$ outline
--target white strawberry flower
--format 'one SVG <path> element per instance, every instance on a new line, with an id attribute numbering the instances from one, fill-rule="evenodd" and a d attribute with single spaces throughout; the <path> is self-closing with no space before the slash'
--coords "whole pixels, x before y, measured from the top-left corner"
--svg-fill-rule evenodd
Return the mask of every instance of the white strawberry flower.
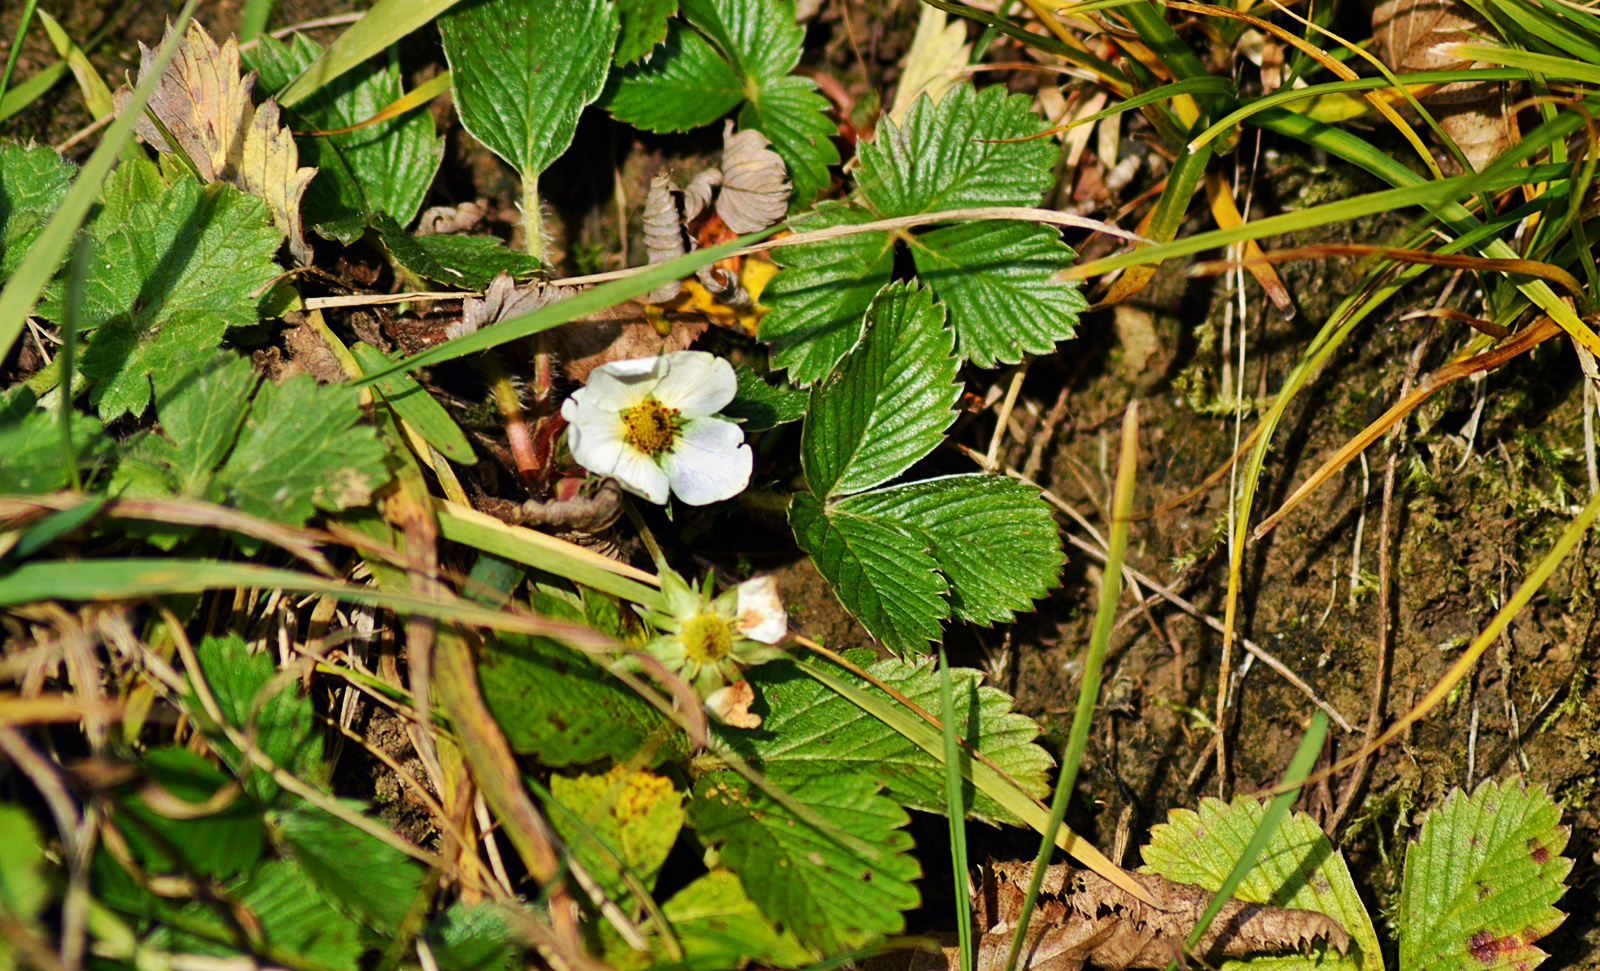
<path id="1" fill-rule="evenodd" d="M 738 384 L 733 370 L 726 360 L 702 351 L 677 351 L 665 355 L 609 362 L 592 370 L 587 383 L 563 403 L 562 414 L 569 424 L 567 441 L 574 460 L 595 474 L 614 477 L 629 491 L 658 504 L 666 504 L 670 492 L 689 505 L 703 505 L 733 497 L 748 485 L 754 457 L 738 424 L 714 416 L 734 399 Z"/>

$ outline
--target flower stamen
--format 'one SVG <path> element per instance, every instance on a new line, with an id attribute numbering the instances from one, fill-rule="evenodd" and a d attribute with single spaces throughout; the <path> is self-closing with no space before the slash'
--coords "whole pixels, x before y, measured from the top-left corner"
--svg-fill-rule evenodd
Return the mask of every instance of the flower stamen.
<path id="1" fill-rule="evenodd" d="M 731 654 L 733 647 L 733 631 L 728 621 L 714 613 L 702 612 L 695 615 L 685 622 L 680 636 L 687 659 L 704 664 L 714 664 Z"/>
<path id="2" fill-rule="evenodd" d="M 667 407 L 651 395 L 631 408 L 621 413 L 624 430 L 623 436 L 627 443 L 650 457 L 655 458 L 670 450 L 678 432 L 678 409 Z"/>

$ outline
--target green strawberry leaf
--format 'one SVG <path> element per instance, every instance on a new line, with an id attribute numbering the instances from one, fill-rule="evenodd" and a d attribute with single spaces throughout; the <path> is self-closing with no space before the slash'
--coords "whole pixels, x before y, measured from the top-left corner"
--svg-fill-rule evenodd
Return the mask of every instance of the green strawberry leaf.
<path id="1" fill-rule="evenodd" d="M 985 474 L 960 474 L 925 480 L 848 497 L 832 505 L 829 515 L 892 524 L 912 532 L 932 556 L 949 585 L 950 606 L 955 618 L 984 625 L 1015 620 L 1015 611 L 1026 611 L 1058 583 L 1064 558 L 1052 512 L 1040 497 L 1037 488 L 1007 477 Z"/>
<path id="2" fill-rule="evenodd" d="M 37 494 L 65 488 L 70 482 L 69 464 L 66 458 L 59 420 L 55 414 L 34 407 L 32 392 L 25 389 L 12 396 L 19 408 L 10 414 L 0 416 L 0 494 Z M 112 441 L 104 435 L 102 423 L 92 417 L 74 411 L 71 419 L 74 460 L 79 470 L 92 465 L 111 451 Z"/>
<path id="3" fill-rule="evenodd" d="M 779 968 L 800 967 L 814 963 L 819 955 L 805 947 L 789 932 L 780 930 L 764 916 L 747 894 L 738 877 L 730 871 L 719 867 L 703 875 L 675 894 L 662 905 L 662 912 L 668 919 L 684 953 L 683 965 L 691 971 L 712 971 L 743 966 L 748 962 Z"/>
<path id="4" fill-rule="evenodd" d="M 797 662 L 776 661 L 751 669 L 746 677 L 760 697 L 755 709 L 763 714 L 762 730 L 753 732 L 718 727 L 727 742 L 765 771 L 781 771 L 788 777 L 862 774 L 884 786 L 884 794 L 913 810 L 947 812 L 944 765 L 892 728 L 804 673 Z M 966 739 L 1034 796 L 1045 794 L 1053 758 L 1034 742 L 1041 729 L 1032 719 L 1012 711 L 1012 699 L 999 690 L 981 686 L 982 671 L 954 667 L 951 672 L 957 720 Z M 940 686 L 936 662 L 926 658 L 911 662 L 891 658 L 871 665 L 867 671 L 928 710 L 938 710 Z M 1023 825 L 989 796 L 975 790 L 965 798 L 974 819 Z M 882 690 L 842 669 L 830 669 L 830 673 L 888 701 Z"/>
<path id="5" fill-rule="evenodd" d="M 617 0 L 621 26 L 614 56 L 616 66 L 625 66 L 650 57 L 655 47 L 663 42 L 667 34 L 669 21 L 678 8 L 677 0 Z"/>
<path id="6" fill-rule="evenodd" d="M 227 329 L 257 322 L 257 292 L 282 271 L 273 260 L 282 238 L 272 223 L 266 203 L 223 182 L 202 188 L 196 179 L 182 178 L 165 191 L 159 200 L 131 202 L 126 221 L 97 244 L 85 287 L 83 325 L 88 343 L 82 359 L 82 372 L 95 383 L 90 396 L 104 420 L 143 411 L 151 399 L 151 379 L 159 386 L 169 386 L 179 372 L 211 357 Z M 41 306 L 41 313 L 58 321 L 63 307 L 57 298 Z"/>
<path id="7" fill-rule="evenodd" d="M 65 195 L 72 181 L 74 167 L 48 146 L 25 147 L 15 144 L 0 145 L 0 284 L 8 279 Z"/>
<path id="8" fill-rule="evenodd" d="M 811 79 L 788 74 L 798 63 L 805 31 L 796 23 L 793 0 L 753 3 L 742 0 L 680 0 L 681 13 L 692 29 L 677 21 L 669 24 L 664 47 L 645 62 L 618 72 L 607 89 L 603 105 L 618 119 L 654 132 L 682 131 L 708 124 L 742 104 L 739 127 L 760 129 L 784 161 L 792 184 L 791 212 L 806 207 L 829 183 L 828 168 L 841 160 L 831 140 L 837 129 L 824 113 L 829 107 Z"/>
<path id="9" fill-rule="evenodd" d="M 1357 892 L 1341 853 L 1334 849 L 1316 822 L 1303 812 L 1283 818 L 1255 865 L 1235 892 L 1235 897 L 1245 902 L 1318 911 L 1338 921 L 1351 936 L 1352 946 L 1347 956 L 1325 951 L 1313 956 L 1294 955 L 1264 956 L 1223 961 L 1223 971 L 1305 971 L 1316 968 L 1350 971 L 1384 971 L 1379 941 L 1365 906 Z M 1141 850 L 1145 872 L 1153 872 L 1176 882 L 1197 885 L 1213 891 L 1221 887 L 1252 838 L 1267 808 L 1263 801 L 1241 796 L 1229 803 L 1213 798 L 1202 799 L 1198 811 L 1182 809 L 1169 810 L 1168 823 L 1152 826 L 1149 843 Z"/>
<path id="10" fill-rule="evenodd" d="M 399 850 L 347 822 L 309 804 L 298 803 L 292 808 L 267 814 L 276 836 L 324 897 L 380 933 L 394 935 L 411 906 L 424 877 L 421 867 Z M 363 808 L 359 803 L 345 801 L 350 807 Z"/>
<path id="11" fill-rule="evenodd" d="M 514 751 L 553 767 L 584 764 L 608 757 L 624 761 L 636 755 L 649 738 L 662 728 L 665 717 L 586 655 L 545 638 L 503 635 L 486 642 L 479 656 L 479 677 L 486 704 L 500 725 Z"/>
<path id="12" fill-rule="evenodd" d="M 196 648 L 196 655 L 224 719 L 233 727 L 248 731 L 258 747 L 277 765 L 302 778 L 312 775 L 321 761 L 321 739 L 314 722 L 311 699 L 301 696 L 295 683 L 280 684 L 276 692 L 257 701 L 257 697 L 279 673 L 272 657 L 264 653 L 251 654 L 239 634 L 223 637 L 206 637 Z M 247 759 L 231 742 L 219 734 L 210 743 L 261 804 L 271 803 L 280 790 L 276 782 Z"/>
<path id="13" fill-rule="evenodd" d="M 628 894 L 617 860 L 634 873 L 647 889 L 652 888 L 685 820 L 684 793 L 675 789 L 670 779 L 647 770 L 625 773 L 620 763 L 611 772 L 550 776 L 550 792 L 560 808 L 549 813 L 550 819 L 573 854 L 614 900 Z"/>
<path id="14" fill-rule="evenodd" d="M 1408 971 L 1490 971 L 1502 968 L 1532 969 L 1548 955 L 1532 943 L 1557 928 L 1566 916 L 1552 905 L 1565 893 L 1564 881 L 1574 863 L 1562 856 L 1570 831 L 1560 824 L 1561 811 L 1542 787 L 1485 780 L 1470 797 L 1458 788 L 1424 818 L 1419 836 L 1407 849 L 1401 897 L 1395 920 L 1400 939 L 1400 964 Z"/>
<path id="15" fill-rule="evenodd" d="M 266 849 L 266 833 L 259 807 L 249 798 L 236 798 L 216 812 L 192 818 L 176 818 L 149 805 L 143 792 L 121 803 L 121 810 L 130 820 L 122 829 L 136 855 L 150 873 L 191 871 L 224 880 L 248 871 Z M 234 779 L 194 752 L 183 748 L 169 747 L 149 751 L 143 762 L 146 778 L 169 797 L 187 803 L 204 803 Z"/>
<path id="16" fill-rule="evenodd" d="M 7 848 L 6 853 L 0 855 L 0 912 L 30 926 L 53 895 L 42 836 L 36 823 L 23 806 L 3 802 L 0 806 L 0 844 Z M 0 965 L 12 958 L 6 944 L 0 943 Z"/>
<path id="17" fill-rule="evenodd" d="M 403 225 L 415 218 L 443 157 L 444 139 L 435 134 L 433 117 L 424 105 L 401 116 L 337 135 L 298 138 L 297 142 L 320 172 L 308 188 L 303 204 L 305 219 L 321 236 L 349 244 L 359 237 L 373 213 L 387 212 Z M 295 106 L 299 128 L 327 131 L 359 125 L 404 95 L 398 63 L 379 66 L 370 61 L 338 77 Z M 290 46 L 262 34 L 258 46 L 242 55 L 245 63 L 261 72 L 258 86 L 263 94 L 277 93 L 323 53 L 321 47 L 298 33 Z"/>
<path id="18" fill-rule="evenodd" d="M 435 927 L 429 935 L 436 960 L 442 971 L 503 971 L 510 966 L 516 950 L 515 938 L 501 905 L 489 900 L 469 907 L 459 902 L 454 903 L 437 919 Z"/>
<path id="19" fill-rule="evenodd" d="M 451 70 L 455 102 L 464 126 L 473 136 L 517 169 L 525 181 L 535 180 L 571 143 L 582 109 L 599 97 L 605 83 L 619 29 L 618 11 L 609 0 L 499 0 L 493 3 L 459 4 L 437 18 L 437 23 Z"/>
<path id="20" fill-rule="evenodd" d="M 171 384 L 157 392 L 156 409 L 162 432 L 174 447 L 170 450 L 173 490 L 182 495 L 205 496 L 216 468 L 221 464 L 237 438 L 240 426 L 249 410 L 251 396 L 258 379 L 248 358 L 222 352 L 198 367 L 178 375 Z"/>
<path id="21" fill-rule="evenodd" d="M 740 365 L 735 368 L 738 389 L 734 400 L 722 410 L 723 417 L 740 420 L 746 433 L 764 431 L 804 418 L 809 404 L 809 397 L 806 393 L 772 385 L 746 365 Z"/>
<path id="22" fill-rule="evenodd" d="M 385 465 L 386 449 L 370 426 L 356 426 L 362 415 L 354 390 L 338 386 L 320 386 L 308 375 L 298 375 L 277 386 L 269 382 L 260 388 L 232 453 L 217 475 L 217 486 L 230 504 L 255 515 L 299 525 L 311 518 L 319 508 L 330 512 L 368 504 L 374 491 L 391 477 Z"/>
<path id="23" fill-rule="evenodd" d="M 492 236 L 418 235 L 407 232 L 393 218 L 380 211 L 372 216 L 370 224 L 394 260 L 411 273 L 445 285 L 482 291 L 502 271 L 524 279 L 536 272 L 542 265 L 537 258 L 510 248 L 499 238 Z"/>
<path id="24" fill-rule="evenodd" d="M 1019 361 L 1025 353 L 1048 353 L 1057 341 L 1073 337 L 1078 314 L 1086 305 L 1076 285 L 1052 279 L 1074 256 L 1052 228 L 1014 222 L 992 222 L 913 231 L 881 232 L 784 248 L 775 255 L 784 268 L 762 293 L 771 310 L 761 321 L 759 336 L 772 345 L 773 366 L 787 369 L 791 381 L 805 386 L 820 380 L 849 349 L 865 305 L 892 274 L 894 244 L 907 245 L 918 276 L 947 307 L 960 356 L 986 367 Z M 816 217 L 790 223 L 798 231 L 979 206 L 1038 206 L 1059 149 L 1046 139 L 1030 139 L 1045 129 L 1024 95 L 1008 96 L 1000 86 L 977 90 L 960 84 L 936 105 L 928 98 L 918 98 L 900 126 L 886 118 L 874 140 L 860 147 L 861 168 L 850 207 L 820 208 Z"/>
<path id="25" fill-rule="evenodd" d="M 910 529 L 888 520 L 833 514 L 808 493 L 797 493 L 789 506 L 789 519 L 799 547 L 807 553 L 847 610 L 890 650 L 901 653 L 926 651 L 928 643 L 940 640 L 942 632 L 941 621 L 949 616 L 949 605 L 943 597 L 950 591 L 923 539 Z"/>
<path id="26" fill-rule="evenodd" d="M 867 313 L 867 333 L 860 346 L 828 380 L 813 387 L 802 439 L 802 460 L 810 491 L 820 498 L 831 498 L 869 489 L 899 475 L 938 446 L 955 416 L 953 408 L 961 393 L 951 332 L 944 326 L 943 308 L 934 304 L 929 291 L 914 284 L 894 283 L 881 290 Z"/>
<path id="27" fill-rule="evenodd" d="M 738 875 L 747 893 L 765 916 L 809 946 L 828 954 L 867 945 L 904 930 L 902 911 L 917 906 L 920 897 L 912 882 L 920 874 L 920 866 L 909 852 L 912 838 L 901 829 L 910 819 L 895 801 L 878 794 L 876 783 L 858 774 L 819 778 L 768 772 L 768 778 L 833 831 L 821 829 L 731 771 L 717 771 L 703 776 L 696 785 L 688 816 L 703 842 L 718 849 L 722 863 Z"/>
<path id="28" fill-rule="evenodd" d="M 235 899 L 259 920 L 263 942 L 282 952 L 326 968 L 354 968 L 365 950 L 359 925 L 347 917 L 326 900 L 306 872 L 292 860 L 271 860 L 261 865 L 235 892 Z"/>

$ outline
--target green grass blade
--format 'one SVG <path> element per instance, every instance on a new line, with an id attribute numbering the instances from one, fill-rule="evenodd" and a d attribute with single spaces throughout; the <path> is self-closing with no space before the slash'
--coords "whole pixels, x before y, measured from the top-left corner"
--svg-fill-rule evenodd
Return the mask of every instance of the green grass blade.
<path id="1" fill-rule="evenodd" d="M 68 471 L 70 487 L 74 492 L 82 492 L 83 488 L 72 438 L 73 399 L 70 377 L 74 372 L 74 360 L 77 348 L 78 324 L 81 318 L 86 282 L 91 265 L 93 242 L 86 235 L 79 241 L 68 278 L 64 316 L 60 330 L 61 346 L 58 357 L 61 362 L 62 373 L 69 376 L 68 380 L 61 388 L 57 412 L 63 451 L 63 460 Z"/>
<path id="2" fill-rule="evenodd" d="M 0 96 L 4 95 L 9 86 L 11 76 L 20 53 L 21 47 L 37 6 L 37 0 L 25 0 L 22 14 L 15 33 L 12 45 L 8 53 L 3 72 L 0 72 Z"/>
<path id="3" fill-rule="evenodd" d="M 139 84 L 122 114 L 111 124 L 102 140 L 83 167 L 70 190 L 0 294 L 0 357 L 7 355 L 22 331 L 27 317 L 72 244 L 73 238 L 97 198 L 102 185 L 132 135 L 134 122 L 142 113 L 184 34 L 198 0 L 187 0 L 171 30 L 157 52 L 151 69 Z"/>
<path id="4" fill-rule="evenodd" d="M 1184 94 L 1197 95 L 1216 95 L 1233 96 L 1234 86 L 1228 79 L 1212 76 L 1201 78 L 1192 78 L 1160 86 L 1124 100 L 1113 106 L 1072 122 L 1072 128 L 1087 125 L 1115 115 Z"/>
<path id="5" fill-rule="evenodd" d="M 252 40 L 265 30 L 276 0 L 247 0 L 238 34 L 238 40 L 242 43 Z"/>
<path id="6" fill-rule="evenodd" d="M 54 62 L 30 76 L 15 87 L 8 90 L 0 100 L 0 121 L 4 121 L 28 107 L 52 88 L 68 70 L 67 62 L 58 60 Z"/>
<path id="7" fill-rule="evenodd" d="M 1281 786 L 1294 786 L 1274 797 L 1250 842 L 1225 881 L 1214 896 L 1186 942 L 1186 947 L 1191 949 L 1196 946 L 1217 914 L 1252 868 L 1300 791 L 1300 784 L 1310 772 L 1321 750 L 1327 734 L 1327 715 L 1317 711 L 1284 775 Z"/>
<path id="8" fill-rule="evenodd" d="M 956 714 L 946 653 L 942 645 L 939 651 L 941 714 L 946 788 L 946 806 L 950 835 L 961 971 L 973 971 L 976 966 L 973 946 L 971 905 L 968 883 L 968 857 L 965 826 L 966 813 L 961 766 L 965 758 L 958 741 L 955 722 Z"/>
<path id="9" fill-rule="evenodd" d="M 1536 71 L 1551 77 L 1600 84 L 1600 65 L 1589 64 L 1565 58 L 1491 45 L 1467 44 L 1456 44 L 1447 46 L 1453 56 L 1457 54 L 1466 59 L 1496 63 L 1529 71 Z"/>
<path id="10" fill-rule="evenodd" d="M 1028 887 L 1007 954 L 1005 971 L 1014 971 L 1047 866 L 1075 784 L 1099 695 L 1103 666 L 1122 591 L 1122 565 L 1127 545 L 1137 471 L 1138 401 L 1130 403 L 1124 417 L 1109 540 L 1095 621 L 1086 653 L 1080 691 L 1066 749 L 1063 754 L 1060 775 L 1051 801 L 1049 818 L 1035 861 Z"/>
<path id="11" fill-rule="evenodd" d="M 477 458 L 460 427 L 438 401 L 408 374 L 393 371 L 393 361 L 379 349 L 359 340 L 350 349 L 363 372 L 388 371 L 390 376 L 375 380 L 376 388 L 398 416 L 410 424 L 422 438 L 448 459 L 467 465 L 475 464 Z"/>
<path id="12" fill-rule="evenodd" d="M 350 27 L 276 97 L 283 107 L 291 107 L 306 99 L 324 86 L 424 25 L 455 4 L 458 0 L 379 0 L 362 19 Z"/>
<path id="13" fill-rule="evenodd" d="M 666 282 L 683 277 L 769 235 L 781 227 L 775 227 L 713 247 L 698 250 L 666 262 L 650 266 L 642 272 L 583 291 L 567 299 L 548 304 L 529 313 L 507 319 L 411 356 L 384 370 L 367 375 L 356 386 L 370 384 L 397 372 L 428 366 L 478 353 L 552 328 L 644 294 Z"/>
<path id="14" fill-rule="evenodd" d="M 1060 57 L 1068 63 L 1084 68 L 1099 76 L 1104 84 L 1121 97 L 1130 96 L 1133 92 L 1120 71 L 1110 63 L 1087 52 L 1068 45 L 1047 34 L 1036 34 L 1005 18 L 955 0 L 922 0 L 931 6 L 990 27 L 1021 43 Z"/>

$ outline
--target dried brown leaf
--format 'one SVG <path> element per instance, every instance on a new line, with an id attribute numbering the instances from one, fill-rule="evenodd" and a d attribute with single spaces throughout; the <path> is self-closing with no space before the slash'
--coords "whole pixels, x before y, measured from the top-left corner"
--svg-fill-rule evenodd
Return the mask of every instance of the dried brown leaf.
<path id="1" fill-rule="evenodd" d="M 714 189 L 722 184 L 722 171 L 716 167 L 699 172 L 684 190 L 684 221 L 689 222 L 694 220 L 712 204 Z"/>
<path id="2" fill-rule="evenodd" d="M 1130 873 L 1156 902 L 1153 908 L 1096 874 L 1062 864 L 1048 867 L 1017 968 L 1038 971 L 1075 971 L 1087 964 L 1110 969 L 1163 968 L 1178 958 L 1183 944 L 1210 902 L 1211 893 L 1197 886 L 1179 884 L 1153 874 Z M 1250 954 L 1305 949 L 1319 940 L 1343 954 L 1349 947 L 1349 937 L 1340 923 L 1318 912 L 1244 903 L 1234 899 L 1225 904 L 1193 952 L 1209 966 Z M 1002 971 L 1032 866 L 1031 862 L 991 863 L 983 869 L 983 883 L 976 897 L 977 971 Z M 946 946 L 940 954 L 922 953 L 892 955 L 869 963 L 869 971 L 941 971 L 959 968 L 958 949 Z"/>
<path id="3" fill-rule="evenodd" d="M 667 261 L 684 255 L 685 249 L 681 218 L 675 194 L 678 190 L 668 175 L 661 173 L 653 178 L 646 198 L 643 215 L 644 238 L 649 263 L 653 264 Z M 647 298 L 648 303 L 663 303 L 678 295 L 682 281 L 674 280 L 651 291 Z"/>
<path id="4" fill-rule="evenodd" d="M 770 148 L 770 141 L 757 129 L 745 129 L 734 133 L 731 119 L 725 125 L 721 174 L 723 183 L 716 202 L 717 213 L 732 232 L 743 235 L 764 229 L 782 219 L 787 212 L 791 188 L 782 158 Z"/>
<path id="5" fill-rule="evenodd" d="M 552 347 L 566 376 L 573 381 L 584 383 L 594 368 L 612 361 L 654 356 L 688 348 L 709 326 L 702 318 L 676 315 L 663 321 L 670 326 L 665 337 L 661 334 L 643 303 L 633 300 L 550 330 Z"/>
<path id="6" fill-rule="evenodd" d="M 439 235 L 464 233 L 473 229 L 486 218 L 488 211 L 487 200 L 467 201 L 455 206 L 438 206 L 429 208 L 420 215 L 416 231 L 418 235 Z"/>
<path id="7" fill-rule="evenodd" d="M 256 110 L 246 135 L 243 155 L 235 182 L 244 190 L 262 198 L 268 203 L 275 223 L 286 235 L 291 253 L 297 264 L 303 266 L 311 264 L 313 253 L 303 234 L 300 207 L 302 197 L 317 169 L 299 166 L 297 149 L 289 129 L 279 124 L 279 106 L 269 99 Z"/>

